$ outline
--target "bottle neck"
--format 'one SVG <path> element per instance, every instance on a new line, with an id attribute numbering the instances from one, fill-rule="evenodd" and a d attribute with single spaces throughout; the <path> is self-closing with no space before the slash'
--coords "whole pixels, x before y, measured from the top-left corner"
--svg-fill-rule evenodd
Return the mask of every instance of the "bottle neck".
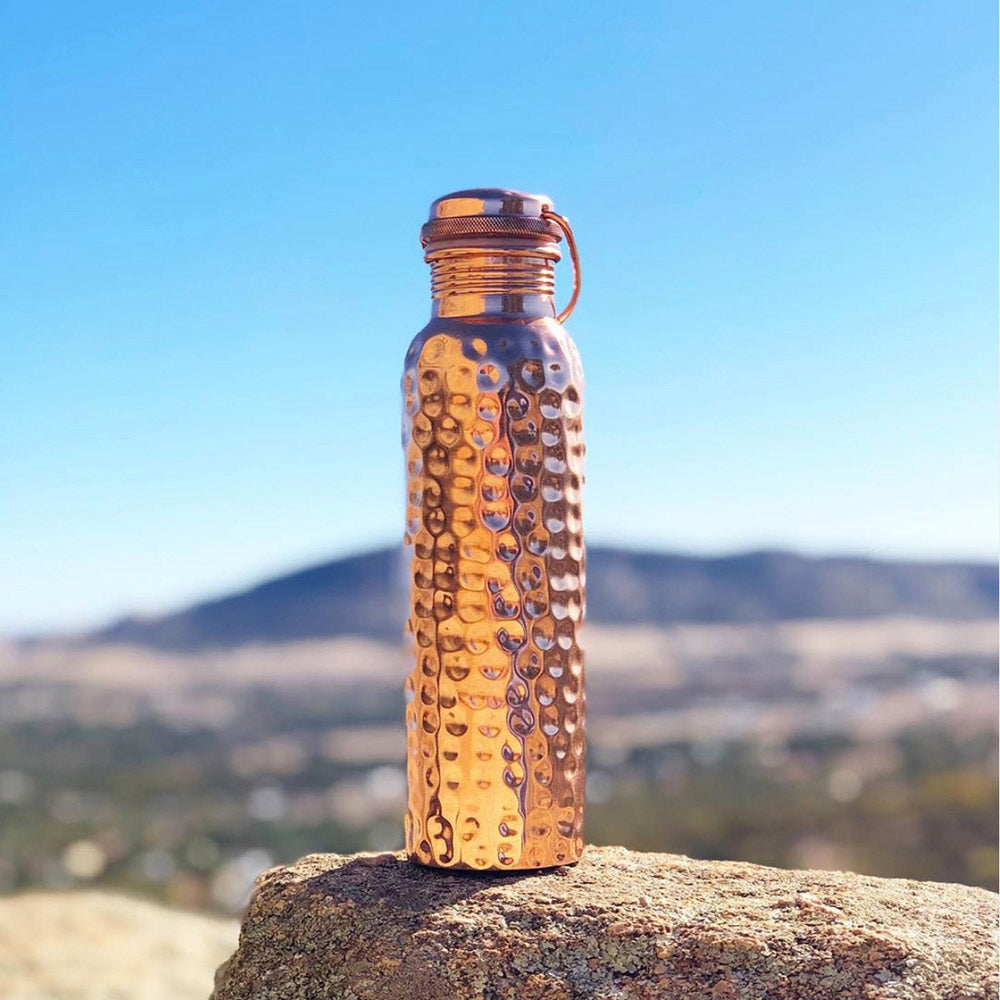
<path id="1" fill-rule="evenodd" d="M 490 316 L 501 316 L 507 318 L 533 318 L 555 315 L 554 298 L 554 265 L 559 257 L 558 251 L 552 246 L 518 248 L 453 246 L 428 251 L 424 257 L 431 267 L 432 316 L 447 318 Z"/>

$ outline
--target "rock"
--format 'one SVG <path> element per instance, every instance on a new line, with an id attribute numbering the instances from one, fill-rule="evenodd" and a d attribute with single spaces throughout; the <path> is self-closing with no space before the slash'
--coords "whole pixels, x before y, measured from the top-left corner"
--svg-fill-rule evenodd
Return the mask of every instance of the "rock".
<path id="1" fill-rule="evenodd" d="M 978 888 L 817 871 L 786 871 L 742 863 L 696 861 L 680 856 L 591 847 L 578 865 L 546 872 L 456 873 L 421 868 L 396 855 L 314 855 L 262 874 L 244 920 L 237 952 L 218 972 L 214 1000 L 573 1000 L 596 997 L 605 1000 L 783 1000 L 881 1000 L 996 1000 L 998 896 Z"/>
<path id="2" fill-rule="evenodd" d="M 95 892 L 30 893 L 0 900 L 0 999 L 19 1000 L 203 1000 L 215 966 L 233 949 L 238 933 L 237 923 L 178 911 L 128 897 Z"/>

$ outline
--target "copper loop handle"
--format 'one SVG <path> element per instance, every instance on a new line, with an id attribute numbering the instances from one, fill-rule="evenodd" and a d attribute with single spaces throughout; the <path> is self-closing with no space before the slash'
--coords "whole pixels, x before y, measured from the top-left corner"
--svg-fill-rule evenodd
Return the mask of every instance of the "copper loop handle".
<path id="1" fill-rule="evenodd" d="M 555 212 L 550 207 L 544 206 L 541 212 L 542 217 L 550 219 L 562 230 L 565 236 L 573 268 L 574 281 L 572 295 L 567 305 L 556 317 L 558 322 L 563 323 L 574 309 L 579 297 L 581 281 L 580 276 L 580 266 L 577 248 L 569 220 Z"/>

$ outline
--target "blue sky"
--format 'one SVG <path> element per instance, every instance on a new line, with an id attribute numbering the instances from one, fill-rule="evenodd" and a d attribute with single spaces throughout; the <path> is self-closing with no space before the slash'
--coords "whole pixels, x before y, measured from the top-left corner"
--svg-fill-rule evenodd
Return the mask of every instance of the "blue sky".
<path id="1" fill-rule="evenodd" d="M 404 349 L 429 314 L 428 280 L 416 236 L 431 198 L 455 188 L 490 184 L 546 192 L 573 221 L 584 262 L 584 294 L 570 325 L 587 368 L 588 489 L 585 514 L 589 540 L 711 553 L 761 546 L 916 557 L 996 555 L 996 13 L 987 2 L 518 4 L 32 3 L 7 4 L 0 98 L 3 120 L 0 335 L 0 629 L 86 626 L 128 610 L 157 611 L 316 560 L 400 537 L 403 470 L 398 441 L 398 375 Z"/>

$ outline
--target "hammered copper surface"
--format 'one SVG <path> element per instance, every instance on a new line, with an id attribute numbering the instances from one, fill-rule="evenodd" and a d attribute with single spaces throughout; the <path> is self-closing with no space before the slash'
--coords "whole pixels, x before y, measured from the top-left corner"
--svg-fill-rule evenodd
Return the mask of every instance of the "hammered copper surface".
<path id="1" fill-rule="evenodd" d="M 578 632 L 584 609 L 584 554 L 581 517 L 583 475 L 582 372 L 578 355 L 563 327 L 551 317 L 478 316 L 449 320 L 447 307 L 410 346 L 403 380 L 408 497 L 406 540 L 410 550 L 412 582 L 410 619 L 415 664 L 406 682 L 409 804 L 405 823 L 407 851 L 413 859 L 430 865 L 479 869 L 532 868 L 570 863 L 581 857 L 584 788 L 583 659 Z M 534 281 L 539 290 L 551 292 L 551 260 L 540 261 Z M 511 283 L 525 285 L 522 261 L 512 261 Z M 486 273 L 496 280 L 497 257 L 489 257 Z M 525 303 L 515 290 L 508 304 L 515 310 Z"/>

